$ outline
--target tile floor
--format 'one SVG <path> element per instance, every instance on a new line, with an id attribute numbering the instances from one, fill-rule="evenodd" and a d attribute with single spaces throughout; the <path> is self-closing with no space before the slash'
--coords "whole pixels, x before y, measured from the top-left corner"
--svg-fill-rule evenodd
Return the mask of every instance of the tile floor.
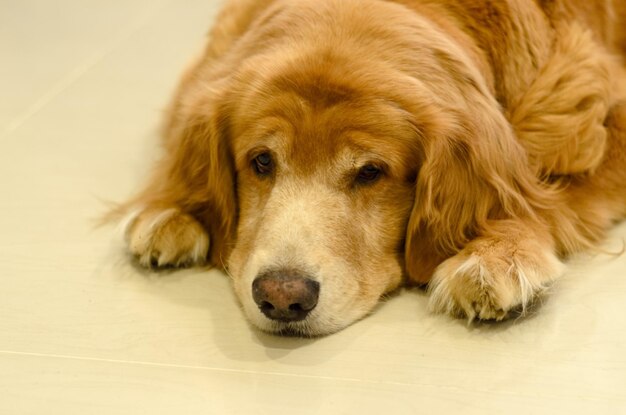
<path id="1" fill-rule="evenodd" d="M 271 337 L 250 329 L 237 306 L 226 277 L 215 271 L 197 269 L 154 275 L 131 267 L 112 228 L 93 229 L 94 220 L 104 211 L 103 200 L 121 200 L 136 189 L 156 153 L 154 147 L 159 115 L 185 62 L 200 46 L 218 5 L 210 0 L 167 0 L 86 1 L 0 0 L 0 414 L 396 414 L 573 413 L 626 414 L 626 256 L 577 257 L 536 316 L 505 324 L 467 326 L 462 322 L 427 314 L 424 293 L 405 290 L 380 306 L 372 316 L 333 336 L 313 340 Z M 619 252 L 626 236 L 626 224 L 613 230 L 604 247 Z"/>

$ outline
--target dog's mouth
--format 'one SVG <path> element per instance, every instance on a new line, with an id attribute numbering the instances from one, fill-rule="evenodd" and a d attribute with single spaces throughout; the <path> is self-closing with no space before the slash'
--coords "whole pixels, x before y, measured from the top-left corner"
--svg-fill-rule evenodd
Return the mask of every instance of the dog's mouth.
<path id="1" fill-rule="evenodd" d="M 290 323 L 273 321 L 269 326 L 261 328 L 261 330 L 269 334 L 286 337 L 291 337 L 310 338 L 320 336 L 321 334 L 315 332 L 307 322 L 304 320 L 297 323 Z"/>
<path id="2" fill-rule="evenodd" d="M 253 280 L 251 295 L 255 308 L 251 307 L 247 311 L 252 311 L 255 315 L 251 320 L 259 329 L 269 334 L 290 337 L 315 337 L 331 332 L 320 325 L 320 312 L 323 307 L 318 308 L 321 287 L 320 283 L 312 279 L 298 275 L 288 275 L 284 273 L 265 273 Z"/>
<path id="3" fill-rule="evenodd" d="M 373 296 L 363 299 L 360 295 L 359 286 L 355 279 L 338 277 L 338 273 L 302 266 L 287 267 L 271 265 L 257 267 L 247 275 L 235 279 L 235 288 L 244 312 L 250 323 L 263 332 L 275 335 L 291 337 L 295 336 L 308 338 L 328 335 L 337 332 L 361 318 L 369 312 L 377 302 L 378 296 Z"/>

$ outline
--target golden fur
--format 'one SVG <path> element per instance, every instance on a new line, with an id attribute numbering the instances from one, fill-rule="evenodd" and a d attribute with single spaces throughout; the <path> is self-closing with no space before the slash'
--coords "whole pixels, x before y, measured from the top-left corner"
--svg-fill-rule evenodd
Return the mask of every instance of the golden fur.
<path id="1" fill-rule="evenodd" d="M 205 51 L 184 75 L 173 100 L 165 126 L 165 154 L 147 188 L 121 209 L 129 213 L 127 232 L 130 250 L 145 265 L 176 265 L 208 262 L 229 272 L 245 312 L 256 326 L 275 333 L 287 330 L 310 335 L 336 331 L 368 313 L 382 295 L 403 283 L 428 284 L 432 311 L 483 319 L 502 319 L 513 309 L 524 309 L 563 272 L 562 257 L 593 245 L 609 226 L 626 215 L 626 90 L 622 56 L 626 51 L 626 6 L 614 0 L 229 0 L 218 18 Z M 250 297 L 251 281 L 268 266 L 304 270 L 321 284 L 319 304 L 304 322 L 278 323 L 263 317 Z M 251 166 L 260 153 L 272 154 L 272 174 L 261 177 Z M 374 164 L 382 175 L 369 184 L 356 181 L 360 167 Z"/>

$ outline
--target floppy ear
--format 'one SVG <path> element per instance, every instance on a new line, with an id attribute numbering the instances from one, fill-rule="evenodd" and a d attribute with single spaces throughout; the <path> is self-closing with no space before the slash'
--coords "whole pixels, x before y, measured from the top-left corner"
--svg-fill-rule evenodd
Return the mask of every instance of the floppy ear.
<path id="1" fill-rule="evenodd" d="M 426 284 L 437 265 L 463 248 L 467 242 L 479 235 L 488 225 L 488 220 L 516 216 L 534 216 L 534 200 L 540 200 L 542 191 L 528 166 L 525 153 L 514 137 L 509 125 L 496 107 L 492 109 L 486 107 L 472 115 L 457 114 L 447 121 L 445 128 L 422 133 L 423 158 L 416 182 L 415 202 L 408 225 L 405 248 L 406 267 L 410 282 Z"/>
<path id="2" fill-rule="evenodd" d="M 169 113 L 164 131 L 165 147 L 164 157 L 157 165 L 149 185 L 135 201 L 138 205 L 149 206 L 175 207 L 197 219 L 209 233 L 210 241 L 209 261 L 214 265 L 222 266 L 235 231 L 237 210 L 234 166 L 229 142 L 227 109 L 218 103 L 222 101 L 218 92 L 203 90 L 196 85 L 192 88 L 181 88 L 175 98 Z"/>

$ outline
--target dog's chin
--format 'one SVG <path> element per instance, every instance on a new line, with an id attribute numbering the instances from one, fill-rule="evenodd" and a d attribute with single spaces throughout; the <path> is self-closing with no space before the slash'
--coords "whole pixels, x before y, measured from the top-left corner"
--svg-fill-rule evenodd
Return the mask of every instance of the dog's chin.
<path id="1" fill-rule="evenodd" d="M 350 320 L 327 318 L 313 314 L 302 320 L 291 322 L 284 322 L 269 319 L 257 310 L 246 310 L 248 321 L 255 327 L 263 332 L 274 335 L 289 337 L 299 337 L 308 338 L 319 337 L 332 334 L 341 330 L 359 319 Z"/>
<path id="2" fill-rule="evenodd" d="M 290 323 L 275 322 L 262 327 L 256 326 L 262 331 L 269 334 L 287 337 L 299 337 L 308 338 L 321 336 L 325 334 L 331 334 L 329 333 L 322 333 L 311 328 L 306 322 Z"/>
<path id="3" fill-rule="evenodd" d="M 294 322 L 287 322 L 275 321 L 268 319 L 263 316 L 253 318 L 249 318 L 249 321 L 260 330 L 269 334 L 288 337 L 302 337 L 307 338 L 318 337 L 331 334 L 340 330 L 348 324 L 340 326 L 329 326 L 320 324 L 316 319 L 310 317 L 300 321 Z"/>

